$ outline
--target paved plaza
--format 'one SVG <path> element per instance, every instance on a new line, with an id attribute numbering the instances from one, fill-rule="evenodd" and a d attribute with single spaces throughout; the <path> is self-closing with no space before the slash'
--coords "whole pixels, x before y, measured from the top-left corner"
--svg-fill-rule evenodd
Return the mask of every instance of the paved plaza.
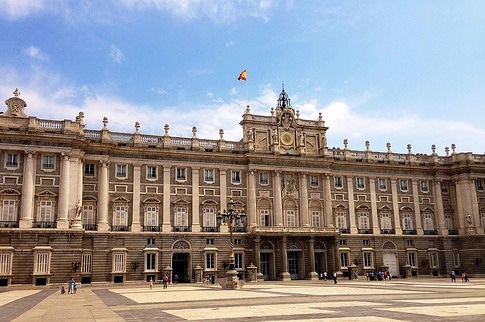
<path id="1" fill-rule="evenodd" d="M 72 295 L 60 295 L 60 286 L 37 287 L 15 286 L 0 288 L 0 321 L 203 321 L 297 321 L 301 322 L 314 321 L 327 321 L 331 322 L 344 321 L 374 322 L 389 321 L 485 321 L 485 279 L 473 279 L 468 283 L 462 283 L 459 279 L 455 284 L 444 278 L 415 278 L 413 279 L 395 279 L 391 281 L 373 281 L 340 279 L 335 286 L 332 281 L 311 281 L 267 282 L 246 284 L 241 290 L 224 290 L 216 285 L 182 284 L 171 285 L 165 290 L 158 284 L 149 290 L 148 284 L 98 285 L 83 285 Z"/>

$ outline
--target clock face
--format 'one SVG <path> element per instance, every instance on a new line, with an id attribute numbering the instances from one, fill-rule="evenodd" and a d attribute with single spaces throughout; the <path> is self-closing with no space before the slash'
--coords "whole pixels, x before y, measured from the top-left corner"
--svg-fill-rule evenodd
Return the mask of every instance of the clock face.
<path id="1" fill-rule="evenodd" d="M 281 136 L 280 140 L 283 145 L 289 145 L 293 144 L 293 135 L 291 133 L 287 132 L 283 132 L 281 135 Z"/>

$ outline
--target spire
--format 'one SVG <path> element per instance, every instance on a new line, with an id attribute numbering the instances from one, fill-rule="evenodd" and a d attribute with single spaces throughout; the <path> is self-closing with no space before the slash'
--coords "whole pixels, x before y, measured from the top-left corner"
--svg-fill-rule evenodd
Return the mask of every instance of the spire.
<path id="1" fill-rule="evenodd" d="M 288 97 L 288 95 L 285 91 L 284 86 L 284 82 L 282 82 L 282 91 L 279 96 L 277 107 L 284 108 L 291 107 L 290 100 Z"/>

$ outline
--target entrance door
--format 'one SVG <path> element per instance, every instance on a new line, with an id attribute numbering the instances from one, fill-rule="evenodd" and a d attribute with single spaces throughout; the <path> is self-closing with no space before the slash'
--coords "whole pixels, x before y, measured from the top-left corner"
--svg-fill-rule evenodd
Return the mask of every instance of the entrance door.
<path id="1" fill-rule="evenodd" d="M 172 259 L 172 261 L 173 277 L 178 276 L 178 282 L 184 282 L 189 283 L 190 281 L 189 266 L 189 253 L 174 253 Z"/>
<path id="2" fill-rule="evenodd" d="M 299 258 L 300 252 L 289 252 L 287 253 L 288 257 L 288 269 L 290 276 L 291 280 L 298 279 L 299 279 Z"/>
<path id="3" fill-rule="evenodd" d="M 384 265 L 388 266 L 389 271 L 391 275 L 392 276 L 396 277 L 399 276 L 399 270 L 396 255 L 394 252 L 386 252 L 384 253 L 383 254 L 383 261 Z"/>
<path id="4" fill-rule="evenodd" d="M 319 275 L 324 272 L 327 271 L 326 266 L 326 262 L 325 253 L 321 252 L 319 253 L 315 253 L 315 272 L 319 274 Z"/>
<path id="5" fill-rule="evenodd" d="M 263 279 L 266 281 L 271 279 L 272 277 L 271 270 L 272 264 L 271 266 L 272 257 L 272 253 L 261 253 L 260 256 L 260 270 L 263 275 Z"/>

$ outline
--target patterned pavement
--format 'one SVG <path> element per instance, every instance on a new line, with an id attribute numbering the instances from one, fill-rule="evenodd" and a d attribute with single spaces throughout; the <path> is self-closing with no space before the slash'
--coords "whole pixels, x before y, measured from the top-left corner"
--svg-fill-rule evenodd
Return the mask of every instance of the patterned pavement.
<path id="1" fill-rule="evenodd" d="M 485 279 L 473 279 L 468 283 L 452 283 L 446 278 L 416 278 L 387 281 L 368 281 L 362 280 L 352 281 L 341 279 L 336 286 L 330 281 L 303 281 L 248 283 L 240 290 L 224 290 L 215 285 L 183 284 L 170 285 L 165 291 L 161 285 L 156 285 L 150 290 L 147 284 L 99 285 L 84 285 L 78 289 L 77 294 L 67 295 L 60 295 L 60 286 L 37 287 L 15 286 L 0 288 L 0 321 L 203 321 L 230 321 L 235 322 L 250 321 L 327 321 L 331 322 L 350 321 L 431 321 L 465 321 L 485 321 Z"/>

